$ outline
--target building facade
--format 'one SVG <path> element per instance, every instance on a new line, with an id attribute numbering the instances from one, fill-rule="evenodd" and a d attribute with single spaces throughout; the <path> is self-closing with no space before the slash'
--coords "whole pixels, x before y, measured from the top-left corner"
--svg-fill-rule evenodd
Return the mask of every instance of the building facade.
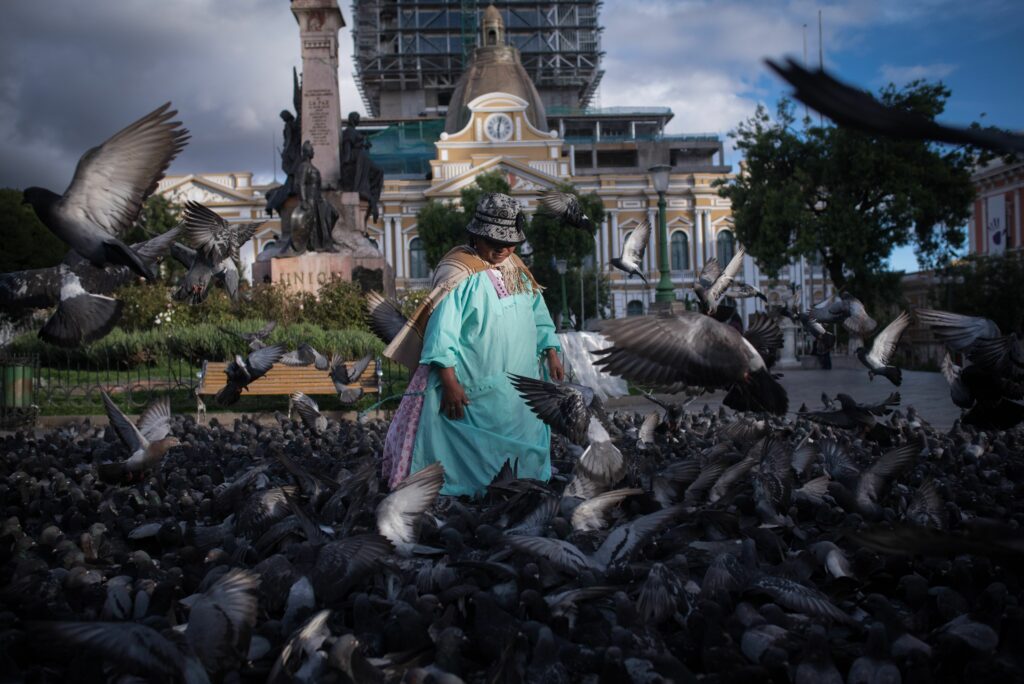
<path id="1" fill-rule="evenodd" d="M 970 254 L 989 256 L 1002 254 L 1009 250 L 1020 249 L 1024 242 L 1024 229 L 1022 225 L 1022 208 L 1024 204 L 1024 161 L 1007 164 L 1001 159 L 997 159 L 975 171 L 972 176 L 977 192 L 968 226 L 969 248 Z"/>

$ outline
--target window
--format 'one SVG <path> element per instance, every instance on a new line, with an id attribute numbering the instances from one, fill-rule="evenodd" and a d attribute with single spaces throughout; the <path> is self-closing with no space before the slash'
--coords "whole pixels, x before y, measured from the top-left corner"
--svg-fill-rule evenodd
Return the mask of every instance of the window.
<path id="1" fill-rule="evenodd" d="M 627 303 L 627 311 L 626 309 L 627 316 L 639 316 L 643 315 L 644 311 L 643 303 L 639 300 L 632 300 Z"/>
<path id="2" fill-rule="evenodd" d="M 717 258 L 720 265 L 724 268 L 727 263 L 732 259 L 735 254 L 735 239 L 731 230 L 723 230 L 718 233 L 717 240 Z"/>
<path id="3" fill-rule="evenodd" d="M 429 277 L 429 269 L 427 264 L 424 246 L 420 238 L 416 237 L 411 240 L 409 244 L 409 260 L 410 270 L 409 277 L 413 279 L 425 279 Z"/>
<path id="4" fill-rule="evenodd" d="M 671 268 L 672 271 L 684 271 L 689 269 L 689 258 L 688 237 L 686 233 L 682 231 L 677 231 L 671 234 L 670 248 Z"/>

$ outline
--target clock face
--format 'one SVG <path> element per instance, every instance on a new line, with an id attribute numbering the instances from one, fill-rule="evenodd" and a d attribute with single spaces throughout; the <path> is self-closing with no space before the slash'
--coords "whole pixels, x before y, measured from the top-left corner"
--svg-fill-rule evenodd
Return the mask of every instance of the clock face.
<path id="1" fill-rule="evenodd" d="M 503 142 L 511 138 L 513 125 L 511 119 L 508 115 L 499 113 L 490 115 L 485 123 L 485 134 L 493 141 Z"/>

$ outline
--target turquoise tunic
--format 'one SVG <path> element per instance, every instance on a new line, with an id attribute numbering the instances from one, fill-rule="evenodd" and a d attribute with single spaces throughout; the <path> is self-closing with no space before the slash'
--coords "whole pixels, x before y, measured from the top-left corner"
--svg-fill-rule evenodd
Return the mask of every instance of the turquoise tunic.
<path id="1" fill-rule="evenodd" d="M 480 495 L 507 459 L 518 464 L 518 476 L 546 481 L 550 478 L 550 430 L 532 412 L 511 385 L 506 374 L 510 372 L 534 378 L 539 377 L 541 352 L 549 347 L 561 351 L 553 323 L 540 293 L 513 294 L 501 299 L 486 271 L 468 277 L 447 295 L 431 315 L 425 332 L 421 364 L 431 365 L 412 457 L 411 472 L 417 471 L 439 460 L 445 469 L 444 495 Z M 441 413 L 442 388 L 436 367 L 453 367 L 470 403 L 461 419 L 453 420 Z"/>

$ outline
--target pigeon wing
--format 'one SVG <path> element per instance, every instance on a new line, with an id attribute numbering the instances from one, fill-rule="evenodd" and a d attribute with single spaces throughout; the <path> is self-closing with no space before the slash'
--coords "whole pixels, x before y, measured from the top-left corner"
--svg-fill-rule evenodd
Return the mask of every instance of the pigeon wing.
<path id="1" fill-rule="evenodd" d="M 974 364 L 987 369 L 999 371 L 1012 371 L 1013 347 L 1015 340 L 1014 335 L 1008 335 L 991 338 L 978 338 L 971 348 L 967 352 L 967 357 Z"/>
<path id="2" fill-rule="evenodd" d="M 620 450 L 610 441 L 591 440 L 576 466 L 577 473 L 585 479 L 603 486 L 609 486 L 615 484 L 625 476 L 626 470 L 625 460 Z"/>
<path id="3" fill-rule="evenodd" d="M 116 133 L 101 145 L 86 152 L 79 161 L 72 181 L 55 210 L 74 218 L 80 223 L 94 223 L 111 235 L 116 237 L 128 230 L 137 220 L 144 200 L 156 190 L 157 184 L 175 156 L 183 149 L 188 139 L 188 131 L 180 127 L 180 122 L 170 121 L 178 112 L 170 109 L 170 102 L 165 104 Z"/>
<path id="4" fill-rule="evenodd" d="M 771 596 L 781 607 L 813 617 L 817 617 L 845 623 L 853 622 L 851 618 L 831 602 L 828 597 L 815 589 L 805 586 L 787 578 L 765 575 L 754 580 L 751 584 L 751 588 Z"/>
<path id="5" fill-rule="evenodd" d="M 138 424 L 138 430 L 147 441 L 153 442 L 166 438 L 171 428 L 171 409 L 169 397 L 164 396 L 150 403 L 139 417 Z"/>
<path id="6" fill-rule="evenodd" d="M 626 560 L 636 549 L 652 535 L 674 518 L 682 513 L 684 509 L 682 505 L 674 505 L 638 518 L 628 524 L 617 527 L 611 531 L 594 555 L 594 560 L 602 567 L 607 568 Z"/>
<path id="7" fill-rule="evenodd" d="M 59 269 L 61 276 L 60 299 L 54 312 L 37 334 L 41 339 L 48 343 L 67 348 L 78 347 L 103 337 L 111 331 L 120 318 L 123 306 L 121 301 L 107 296 L 89 293 L 83 288 L 77 275 L 62 265 Z"/>
<path id="8" fill-rule="evenodd" d="M 712 257 L 706 261 L 698 277 L 699 284 L 706 289 L 710 288 L 721 275 L 722 271 L 719 263 L 716 257 Z"/>
<path id="9" fill-rule="evenodd" d="M 607 524 L 605 516 L 611 508 L 629 496 L 641 494 L 644 490 L 636 488 L 627 488 L 608 491 L 587 500 L 577 506 L 573 512 L 571 522 L 573 529 L 579 531 L 596 531 L 604 528 Z"/>
<path id="10" fill-rule="evenodd" d="M 925 308 L 917 308 L 914 312 L 918 322 L 931 328 L 936 337 L 940 340 L 951 350 L 955 352 L 965 351 L 971 347 L 981 338 L 992 338 L 1000 336 L 1000 330 L 994 322 L 987 318 L 963 315 L 944 311 Z"/>
<path id="11" fill-rule="evenodd" d="M 350 384 L 358 382 L 360 378 L 366 370 L 370 363 L 374 359 L 374 354 L 368 354 L 355 362 L 351 367 L 348 374 Z"/>
<path id="12" fill-rule="evenodd" d="M 937 490 L 935 480 L 929 476 L 917 489 L 906 511 L 906 518 L 916 524 L 939 528 L 943 528 L 943 501 Z"/>
<path id="13" fill-rule="evenodd" d="M 377 507 L 376 516 L 379 533 L 395 545 L 414 543 L 416 536 L 415 523 L 419 516 L 430 508 L 436 500 L 441 489 L 444 485 L 444 469 L 440 463 L 435 463 L 416 472 L 396 487 Z"/>
<path id="14" fill-rule="evenodd" d="M 588 569 L 598 569 L 592 560 L 570 542 L 554 538 L 530 536 L 506 536 L 506 542 L 514 549 L 536 557 L 545 558 L 553 564 L 564 571 L 575 574 Z"/>
<path id="15" fill-rule="evenodd" d="M 643 256 L 650 240 L 651 230 L 651 225 L 648 221 L 644 221 L 635 229 L 631 233 L 623 245 L 621 260 L 626 263 L 639 264 L 642 262 Z"/>
<path id="16" fill-rule="evenodd" d="M 217 672 L 233 665 L 237 666 L 248 651 L 248 643 L 257 617 L 259 578 L 256 574 L 246 570 L 236 568 L 231 570 L 222 577 L 193 604 L 190 614 L 186 634 L 188 642 L 199 659 L 209 671 Z"/>
<path id="17" fill-rule="evenodd" d="M 285 348 L 281 345 L 273 345 L 252 352 L 248 355 L 247 362 L 251 369 L 254 377 L 262 376 L 268 372 L 274 364 L 278 362 L 285 353 Z"/>
<path id="18" fill-rule="evenodd" d="M 128 448 L 131 454 L 147 445 L 147 441 L 136 425 L 132 423 L 113 401 L 106 392 L 101 392 L 101 396 L 110 423 L 121 440 Z"/>
<path id="19" fill-rule="evenodd" d="M 714 282 L 708 292 L 708 297 L 709 301 L 716 303 L 723 297 L 725 293 L 731 286 L 742 268 L 743 260 L 745 256 L 745 249 L 740 247 L 720 275 Z"/>
<path id="20" fill-rule="evenodd" d="M 868 314 L 866 309 L 862 303 L 857 299 L 853 297 L 848 297 L 844 300 L 849 315 L 843 320 L 843 325 L 852 335 L 863 337 L 871 333 L 877 326 L 877 322 Z"/>
<path id="21" fill-rule="evenodd" d="M 155 630 L 145 625 L 128 622 L 67 622 L 45 623 L 32 623 L 33 630 L 47 635 L 56 640 L 72 644 L 97 653 L 105 659 L 115 662 L 127 671 L 147 677 L 157 675 L 184 680 L 185 659 L 175 645 Z"/>
<path id="22" fill-rule="evenodd" d="M 535 414 L 543 421 L 575 444 L 583 446 L 588 443 L 587 435 L 590 417 L 584 398 L 580 392 L 567 385 L 557 385 L 544 381 L 513 374 L 508 374 L 512 385 Z"/>
<path id="23" fill-rule="evenodd" d="M 751 316 L 749 326 L 743 335 L 753 346 L 764 361 L 767 366 L 774 362 L 775 351 L 783 346 L 783 335 L 781 329 L 772 317 L 762 313 L 756 313 Z"/>
<path id="24" fill-rule="evenodd" d="M 880 366 L 889 366 L 901 337 L 910 322 L 910 315 L 905 311 L 887 325 L 885 329 L 875 337 L 868 358 Z"/>
<path id="25" fill-rule="evenodd" d="M 312 398 L 301 392 L 295 391 L 291 396 L 292 406 L 298 413 L 303 423 L 311 430 L 315 432 L 318 431 L 317 423 L 321 415 L 318 405 Z"/>
<path id="26" fill-rule="evenodd" d="M 301 343 L 297 349 L 282 356 L 279 362 L 285 365 L 301 367 L 310 365 L 314 363 L 317 354 L 316 350 L 306 343 Z"/>
<path id="27" fill-rule="evenodd" d="M 186 238 L 191 246 L 204 255 L 207 260 L 212 263 L 218 263 L 232 255 L 232 248 L 230 230 L 226 220 L 202 204 L 194 201 L 187 201 L 183 215 Z"/>
<path id="28" fill-rule="evenodd" d="M 407 317 L 402 313 L 397 302 L 386 298 L 375 290 L 366 294 L 366 303 L 369 316 L 369 325 L 372 332 L 386 344 L 390 343 L 399 333 L 408 321 Z"/>
<path id="29" fill-rule="evenodd" d="M 661 420 L 660 414 L 656 411 L 647 415 L 639 429 L 638 435 L 641 442 L 645 444 L 653 444 L 655 441 L 655 431 Z"/>
<path id="30" fill-rule="evenodd" d="M 876 501 L 890 479 L 911 465 L 920 450 L 920 444 L 909 444 L 889 451 L 882 455 L 874 464 L 864 471 L 857 485 L 856 496 L 858 500 L 863 503 Z"/>

